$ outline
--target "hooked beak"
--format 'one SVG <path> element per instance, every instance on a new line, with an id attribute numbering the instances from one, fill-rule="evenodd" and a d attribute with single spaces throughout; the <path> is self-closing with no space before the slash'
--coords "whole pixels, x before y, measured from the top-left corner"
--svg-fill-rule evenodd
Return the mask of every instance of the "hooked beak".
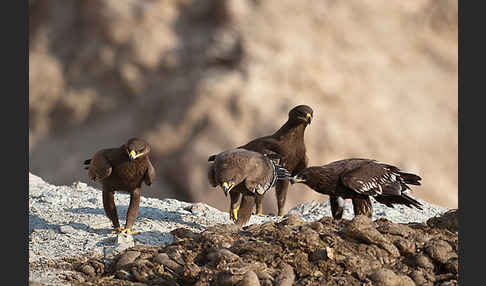
<path id="1" fill-rule="evenodd" d="M 305 117 L 301 116 L 299 118 L 304 121 L 308 124 L 310 125 L 312 120 L 312 115 L 309 113 L 307 113 Z"/>
<path id="2" fill-rule="evenodd" d="M 306 116 L 306 121 L 310 126 L 312 119 L 312 115 L 309 113 L 307 113 Z"/>
<path id="3" fill-rule="evenodd" d="M 130 151 L 128 155 L 130 160 L 134 160 L 139 157 L 145 154 L 143 153 L 138 153 L 138 154 L 133 150 L 131 151 Z"/>
<path id="4" fill-rule="evenodd" d="M 235 186 L 234 183 L 228 184 L 227 182 L 223 182 L 222 185 L 221 185 L 224 191 L 225 196 L 227 196 L 227 195 L 232 189 Z"/>
<path id="5" fill-rule="evenodd" d="M 130 151 L 128 155 L 130 160 L 134 160 L 137 156 L 135 151 L 131 150 L 133 151 Z"/>
<path id="6" fill-rule="evenodd" d="M 289 180 L 291 184 L 300 183 L 302 183 L 306 181 L 306 180 L 301 178 L 297 175 L 296 175 L 292 177 L 289 177 Z"/>

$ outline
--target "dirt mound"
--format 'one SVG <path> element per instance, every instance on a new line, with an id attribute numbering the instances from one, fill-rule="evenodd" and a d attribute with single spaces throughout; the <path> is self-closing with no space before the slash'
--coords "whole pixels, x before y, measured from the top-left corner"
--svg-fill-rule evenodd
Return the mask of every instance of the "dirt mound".
<path id="1" fill-rule="evenodd" d="M 134 246 L 111 261 L 105 261 L 95 258 L 71 259 L 67 265 L 78 272 L 68 278 L 71 282 L 86 285 L 273 285 L 314 285 L 324 282 L 329 285 L 457 285 L 458 273 L 458 234 L 447 229 L 415 223 L 399 224 L 383 219 L 372 221 L 360 215 L 352 220 L 334 220 L 328 217 L 309 223 L 294 215 L 289 215 L 279 223 L 270 222 L 260 225 L 251 225 L 240 230 L 233 224 L 213 226 L 198 234 L 186 229 L 177 229 L 172 232 L 176 238 L 174 243 L 164 246 Z"/>

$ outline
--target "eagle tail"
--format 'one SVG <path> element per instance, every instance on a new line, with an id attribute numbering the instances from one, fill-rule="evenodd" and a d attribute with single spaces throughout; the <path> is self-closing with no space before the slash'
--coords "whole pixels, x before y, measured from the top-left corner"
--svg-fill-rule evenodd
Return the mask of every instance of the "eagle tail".
<path id="1" fill-rule="evenodd" d="M 217 187 L 217 185 L 218 185 L 216 181 L 215 176 L 214 164 L 212 163 L 210 163 L 210 166 L 208 166 L 207 174 L 209 183 L 213 187 Z"/>
<path id="2" fill-rule="evenodd" d="M 400 177 L 403 178 L 405 183 L 413 185 L 421 185 L 421 181 L 420 183 L 421 177 L 419 176 L 414 174 L 402 172 L 399 172 Z"/>
<path id="3" fill-rule="evenodd" d="M 92 159 L 88 159 L 84 161 L 84 165 L 87 165 L 83 168 L 86 170 L 90 169 L 89 168 L 90 162 L 91 164 Z"/>
<path id="4" fill-rule="evenodd" d="M 377 196 L 375 197 L 376 201 L 377 201 L 389 207 L 393 207 L 393 204 L 400 204 L 405 205 L 410 208 L 414 207 L 420 210 L 423 210 L 422 205 L 422 204 L 413 198 L 404 193 L 403 192 L 401 196 Z"/>

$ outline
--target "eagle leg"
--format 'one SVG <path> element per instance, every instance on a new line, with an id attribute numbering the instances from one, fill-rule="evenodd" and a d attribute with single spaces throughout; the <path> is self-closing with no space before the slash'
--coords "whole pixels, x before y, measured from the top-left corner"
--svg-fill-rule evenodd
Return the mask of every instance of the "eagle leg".
<path id="1" fill-rule="evenodd" d="M 140 203 L 140 188 L 136 188 L 131 192 L 130 197 L 130 201 L 127 213 L 127 215 L 125 227 L 123 232 L 127 233 L 131 233 L 130 229 L 133 225 L 137 217 Z"/>
<path id="2" fill-rule="evenodd" d="M 263 204 L 263 195 L 260 195 L 256 194 L 255 197 L 256 211 L 256 215 L 259 216 L 267 216 L 269 215 L 264 215 L 262 210 Z"/>
<path id="3" fill-rule="evenodd" d="M 231 198 L 230 207 L 230 212 L 229 210 L 230 219 L 234 222 L 236 222 L 238 217 L 237 214 L 239 210 L 239 207 L 238 202 L 241 196 L 242 195 L 238 192 L 232 191 L 234 192 L 230 192 L 230 200 Z"/>
<path id="4" fill-rule="evenodd" d="M 359 198 L 354 198 L 352 199 L 354 214 L 356 216 L 360 215 L 364 215 L 370 218 L 372 217 L 372 204 L 371 200 L 369 196 L 365 196 L 367 197 Z"/>
<path id="5" fill-rule="evenodd" d="M 116 206 L 114 200 L 114 192 L 106 187 L 104 185 L 103 187 L 103 204 L 106 216 L 111 220 L 113 226 L 114 232 L 119 232 L 117 231 L 121 230 L 118 217 L 117 212 Z"/>
<path id="6" fill-rule="evenodd" d="M 289 180 L 280 180 L 276 182 L 276 193 L 278 209 L 278 216 L 283 216 L 283 211 L 286 200 L 287 192 L 289 185 Z"/>
<path id="7" fill-rule="evenodd" d="M 341 219 L 343 215 L 344 207 L 344 199 L 340 197 L 336 196 L 330 196 L 330 201 L 332 217 L 335 219 Z"/>

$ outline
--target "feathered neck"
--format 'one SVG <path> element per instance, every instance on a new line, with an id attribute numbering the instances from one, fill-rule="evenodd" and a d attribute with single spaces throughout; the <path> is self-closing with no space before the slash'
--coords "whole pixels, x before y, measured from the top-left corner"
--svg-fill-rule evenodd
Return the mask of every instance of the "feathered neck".
<path id="1" fill-rule="evenodd" d="M 292 120 L 288 120 L 282 127 L 275 132 L 273 136 L 278 138 L 284 139 L 282 138 L 298 140 L 300 139 L 303 140 L 304 136 L 304 132 L 307 125 L 302 121 L 300 120 L 296 121 Z"/>

